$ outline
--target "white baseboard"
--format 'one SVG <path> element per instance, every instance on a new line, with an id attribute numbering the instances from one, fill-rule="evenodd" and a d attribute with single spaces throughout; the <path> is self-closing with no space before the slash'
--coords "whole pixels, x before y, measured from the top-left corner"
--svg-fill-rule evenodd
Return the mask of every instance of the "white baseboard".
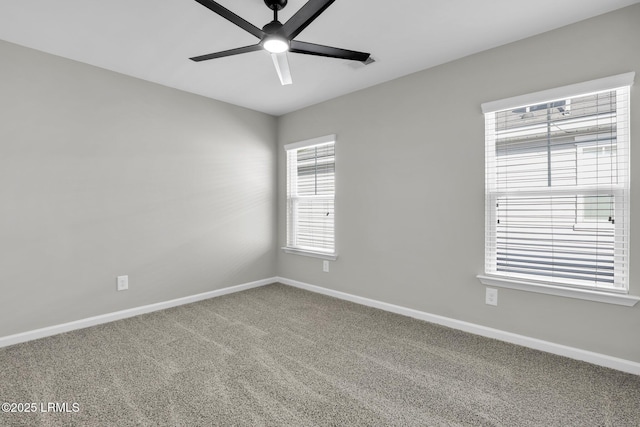
<path id="1" fill-rule="evenodd" d="M 2 337 L 0 337 L 0 348 L 49 336 L 110 322 L 165 309 L 220 296 L 262 286 L 276 282 L 277 278 L 274 277 L 220 289 L 167 301 L 138 307 L 83 319 L 75 321 Z"/>
<path id="2" fill-rule="evenodd" d="M 442 316 L 428 313 L 350 294 L 321 287 L 281 277 L 276 277 L 278 282 L 291 286 L 341 299 L 391 312 L 445 326 L 478 335 L 495 339 L 550 353 L 637 375 L 640 375 L 640 363 L 563 345 L 483 326 Z"/>
<path id="3" fill-rule="evenodd" d="M 475 324 L 358 296 L 309 284 L 281 277 L 274 277 L 167 301 L 101 315 L 12 335 L 0 337 L 0 348 L 58 334 L 127 318 L 220 296 L 266 285 L 276 282 L 368 306 L 475 334 L 575 359 L 637 375 L 640 375 L 640 363 L 537 339 Z"/>

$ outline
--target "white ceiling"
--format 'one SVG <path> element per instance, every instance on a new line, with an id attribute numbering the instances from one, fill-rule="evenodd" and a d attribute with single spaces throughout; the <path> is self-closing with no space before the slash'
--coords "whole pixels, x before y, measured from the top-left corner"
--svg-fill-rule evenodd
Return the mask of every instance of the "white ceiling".
<path id="1" fill-rule="evenodd" d="M 540 33 L 636 3 L 640 0 L 347 0 L 338 0 L 295 39 L 371 53 L 377 62 L 366 66 L 358 62 L 288 53 L 294 84 L 281 86 L 269 54 L 262 51 L 196 63 L 188 57 L 254 44 L 259 40 L 192 0 L 1 0 L 0 5 L 0 39 L 186 91 L 279 116 L 291 111 L 481 51 Z M 261 0 L 217 0 L 224 6 L 260 28 L 272 19 L 272 13 Z M 284 24 L 307 0 L 289 0 L 289 4 L 279 15 Z"/>

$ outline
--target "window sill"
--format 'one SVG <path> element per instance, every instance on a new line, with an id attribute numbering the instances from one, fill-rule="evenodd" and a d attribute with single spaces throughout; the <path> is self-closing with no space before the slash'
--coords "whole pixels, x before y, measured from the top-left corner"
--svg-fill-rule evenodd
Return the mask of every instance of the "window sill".
<path id="1" fill-rule="evenodd" d="M 307 250 L 300 249 L 287 247 L 282 247 L 282 249 L 285 253 L 305 256 L 318 258 L 328 260 L 335 261 L 339 255 L 335 254 L 328 253 L 311 251 Z"/>
<path id="2" fill-rule="evenodd" d="M 631 307 L 640 301 L 640 297 L 624 294 L 617 293 L 565 287 L 549 284 L 545 284 L 494 276 L 478 275 L 477 277 L 481 283 L 485 285 L 513 289 L 559 296 L 625 306 Z"/>

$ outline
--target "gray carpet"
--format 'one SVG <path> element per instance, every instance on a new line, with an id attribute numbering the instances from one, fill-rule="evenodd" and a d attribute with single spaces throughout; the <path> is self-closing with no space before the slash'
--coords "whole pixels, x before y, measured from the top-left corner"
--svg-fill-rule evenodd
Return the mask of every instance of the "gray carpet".
<path id="1" fill-rule="evenodd" d="M 0 402 L 35 402 L 39 409 L 34 413 L 0 413 L 0 426 L 66 425 L 93 426 L 262 426 L 332 426 L 355 425 L 386 426 L 640 426 L 640 377 L 473 335 L 278 284 L 0 349 Z M 42 411 L 41 404 L 50 402 L 67 403 L 67 412 Z"/>

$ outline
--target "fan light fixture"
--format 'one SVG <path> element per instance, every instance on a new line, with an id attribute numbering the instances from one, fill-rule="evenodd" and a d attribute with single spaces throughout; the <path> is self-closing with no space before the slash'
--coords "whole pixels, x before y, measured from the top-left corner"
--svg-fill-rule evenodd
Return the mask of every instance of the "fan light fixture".
<path id="1" fill-rule="evenodd" d="M 289 50 L 289 43 L 282 38 L 275 36 L 270 36 L 266 38 L 263 44 L 264 49 L 271 53 L 281 53 L 285 52 Z"/>
<path id="2" fill-rule="evenodd" d="M 266 50 L 271 54 L 276 71 L 283 86 L 292 83 L 291 75 L 286 52 L 357 61 L 367 64 L 374 62 L 369 53 L 355 51 L 300 41 L 295 38 L 320 15 L 337 0 L 309 0 L 283 24 L 278 19 L 278 11 L 282 10 L 287 4 L 289 0 L 264 0 L 265 5 L 273 11 L 273 20 L 269 22 L 261 29 L 250 23 L 213 0 L 195 0 L 200 4 L 249 33 L 261 41 L 255 44 L 190 58 L 193 61 L 198 62 L 252 52 Z"/>

